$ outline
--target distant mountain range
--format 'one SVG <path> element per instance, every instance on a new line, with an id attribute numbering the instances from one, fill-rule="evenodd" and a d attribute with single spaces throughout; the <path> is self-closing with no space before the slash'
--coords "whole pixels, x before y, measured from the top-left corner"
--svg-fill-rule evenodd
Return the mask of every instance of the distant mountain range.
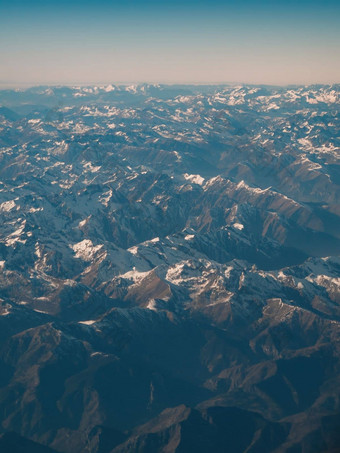
<path id="1" fill-rule="evenodd" d="M 258 86 L 171 86 L 146 84 L 133 86 L 73 87 L 46 87 L 0 91 L 0 452 L 124 453 L 239 453 L 334 453 L 340 451 L 340 163 L 339 104 L 340 85 L 276 87 Z"/>

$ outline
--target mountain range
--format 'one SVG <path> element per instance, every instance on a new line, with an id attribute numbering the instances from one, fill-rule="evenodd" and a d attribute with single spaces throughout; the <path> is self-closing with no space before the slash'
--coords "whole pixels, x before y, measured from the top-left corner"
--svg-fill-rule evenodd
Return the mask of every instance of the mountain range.
<path id="1" fill-rule="evenodd" d="M 68 87 L 43 87 L 0 91 L 0 450 L 8 452 L 112 453 L 267 452 L 284 453 L 334 453 L 340 451 L 340 169 L 339 102 L 340 85 L 290 86 L 173 86 L 144 84 L 128 86 Z"/>

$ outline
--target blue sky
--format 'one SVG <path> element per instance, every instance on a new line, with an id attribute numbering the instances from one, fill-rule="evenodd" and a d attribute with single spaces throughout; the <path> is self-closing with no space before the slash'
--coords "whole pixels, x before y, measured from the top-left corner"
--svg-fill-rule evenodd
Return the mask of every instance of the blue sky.
<path id="1" fill-rule="evenodd" d="M 340 83 L 340 2 L 327 0 L 323 2 L 309 1 L 263 1 L 247 0 L 241 1 L 195 0 L 172 1 L 136 0 L 117 1 L 43 0 L 0 0 L 0 81 L 1 85 L 74 84 L 93 84 L 147 82 L 174 83 L 217 83 L 230 82 L 275 84 Z"/>

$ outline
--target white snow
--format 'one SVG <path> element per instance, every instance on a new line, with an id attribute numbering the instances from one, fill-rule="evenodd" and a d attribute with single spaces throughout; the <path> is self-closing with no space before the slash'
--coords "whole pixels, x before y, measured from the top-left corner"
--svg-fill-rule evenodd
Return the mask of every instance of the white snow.
<path id="1" fill-rule="evenodd" d="M 310 103 L 311 104 L 316 104 L 320 102 L 326 103 L 330 104 L 338 102 L 338 96 L 334 89 L 328 93 L 324 91 L 318 94 L 314 91 L 310 91 L 310 94 L 315 97 L 310 97 L 307 93 L 306 98 L 306 102 Z"/>
<path id="2" fill-rule="evenodd" d="M 0 204 L 0 213 L 3 212 L 8 212 L 12 210 L 16 205 L 16 204 L 14 200 L 9 200 L 11 201 L 4 202 Z"/>
<path id="3" fill-rule="evenodd" d="M 242 180 L 236 185 L 236 189 L 246 189 L 250 192 L 254 194 L 262 194 L 266 192 L 271 189 L 271 186 L 264 189 L 262 189 L 258 187 L 251 187 L 243 180 Z"/>
<path id="4" fill-rule="evenodd" d="M 88 320 L 86 321 L 80 321 L 77 323 L 81 324 L 86 325 L 91 325 L 95 323 L 97 321 L 95 320 Z"/>
<path id="5" fill-rule="evenodd" d="M 266 109 L 267 111 L 275 109 L 273 110 L 276 110 L 280 108 L 280 107 L 275 104 L 275 103 L 270 103 L 267 107 Z"/>
<path id="6" fill-rule="evenodd" d="M 197 278 L 201 278 L 202 271 L 197 268 L 194 263 L 189 260 L 184 260 L 180 262 L 175 264 L 168 268 L 166 275 L 166 280 L 174 284 L 179 285 L 186 282 L 193 282 L 197 280 Z"/>
<path id="7" fill-rule="evenodd" d="M 93 173 L 94 173 L 98 172 L 101 168 L 101 166 L 92 166 L 94 165 L 90 162 L 83 162 L 83 165 L 84 169 Z"/>
<path id="8" fill-rule="evenodd" d="M 1 316 L 6 316 L 10 314 L 10 309 L 7 307 L 5 308 L 4 309 L 0 315 Z"/>
<path id="9" fill-rule="evenodd" d="M 234 222 L 233 227 L 239 230 L 243 230 L 244 229 L 244 225 L 239 223 L 235 223 Z"/>
<path id="10" fill-rule="evenodd" d="M 204 188 L 205 190 L 211 186 L 215 183 L 226 181 L 219 175 L 210 179 L 204 184 Z"/>
<path id="11" fill-rule="evenodd" d="M 183 159 L 182 158 L 178 152 L 176 151 L 172 151 L 172 152 L 176 157 L 178 162 L 179 162 Z"/>
<path id="12" fill-rule="evenodd" d="M 127 86 L 125 89 L 126 91 L 134 93 L 137 93 L 137 85 L 129 85 L 131 86 Z"/>
<path id="13" fill-rule="evenodd" d="M 106 357 L 109 355 L 99 351 L 94 351 L 96 352 L 91 353 L 91 357 L 98 356 L 102 356 Z"/>
<path id="14" fill-rule="evenodd" d="M 9 235 L 6 240 L 6 244 L 7 246 L 11 246 L 18 242 L 25 244 L 26 242 L 26 240 L 24 240 L 20 239 L 23 232 L 25 228 L 26 220 L 23 220 L 19 228 Z"/>
<path id="15" fill-rule="evenodd" d="M 107 92 L 111 92 L 115 90 L 115 87 L 111 84 L 107 86 L 103 89 Z"/>
<path id="16" fill-rule="evenodd" d="M 35 245 L 35 255 L 40 259 L 42 256 L 42 250 L 38 242 Z"/>
<path id="17" fill-rule="evenodd" d="M 101 249 L 102 249 L 103 245 L 100 245 L 94 246 L 91 240 L 87 239 L 84 239 L 84 240 L 80 242 L 70 246 L 74 251 L 76 254 L 76 258 L 79 258 L 84 260 L 85 261 L 91 261 L 96 253 Z"/>
<path id="18" fill-rule="evenodd" d="M 150 310 L 157 311 L 156 303 L 154 299 L 150 299 L 152 300 L 149 300 L 148 305 L 145 307 Z"/>
<path id="19" fill-rule="evenodd" d="M 185 179 L 195 184 L 202 185 L 203 185 L 204 181 L 206 180 L 198 174 L 190 174 L 186 173 L 183 175 Z"/>
<path id="20" fill-rule="evenodd" d="M 137 255 L 138 251 L 138 247 L 136 246 L 132 246 L 134 247 L 130 247 L 130 248 L 126 250 L 129 252 L 134 255 Z"/>
<path id="21" fill-rule="evenodd" d="M 306 276 L 306 280 L 316 284 L 323 287 L 328 288 L 334 287 L 335 288 L 340 289 L 340 277 L 338 278 L 332 277 L 325 275 L 321 274 L 316 276 L 316 277 L 311 275 L 307 277 Z"/>
<path id="22" fill-rule="evenodd" d="M 244 272 L 242 272 L 239 280 L 239 285 L 238 289 L 240 290 L 243 286 L 245 280 L 245 276 Z"/>
<path id="23" fill-rule="evenodd" d="M 180 263 L 179 263 L 172 266 L 167 270 L 166 279 L 167 280 L 173 283 L 179 283 L 184 280 L 181 277 L 182 272 L 186 263 L 185 261 Z"/>
<path id="24" fill-rule="evenodd" d="M 233 269 L 233 266 L 227 266 L 224 272 L 225 277 L 228 278 L 230 277 L 230 273 Z"/>
<path id="25" fill-rule="evenodd" d="M 81 228 L 85 226 L 91 217 L 91 214 L 90 216 L 79 222 L 78 227 Z"/>
<path id="26" fill-rule="evenodd" d="M 144 279 L 149 273 L 150 272 L 143 272 L 137 271 L 135 267 L 134 266 L 132 270 L 118 276 L 118 277 L 131 280 L 135 283 L 137 283 Z"/>
<path id="27" fill-rule="evenodd" d="M 107 207 L 111 198 L 113 194 L 112 189 L 110 189 L 104 193 L 99 197 L 99 201 L 106 207 Z"/>

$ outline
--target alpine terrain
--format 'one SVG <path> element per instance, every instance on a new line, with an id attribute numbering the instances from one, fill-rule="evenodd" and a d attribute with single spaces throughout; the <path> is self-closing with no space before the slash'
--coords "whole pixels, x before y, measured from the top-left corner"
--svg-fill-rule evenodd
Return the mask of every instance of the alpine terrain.
<path id="1" fill-rule="evenodd" d="M 340 186 L 339 85 L 289 86 L 173 86 L 144 84 L 131 86 L 45 87 L 0 91 L 0 452 L 119 453 L 331 453 L 340 452 Z"/>

